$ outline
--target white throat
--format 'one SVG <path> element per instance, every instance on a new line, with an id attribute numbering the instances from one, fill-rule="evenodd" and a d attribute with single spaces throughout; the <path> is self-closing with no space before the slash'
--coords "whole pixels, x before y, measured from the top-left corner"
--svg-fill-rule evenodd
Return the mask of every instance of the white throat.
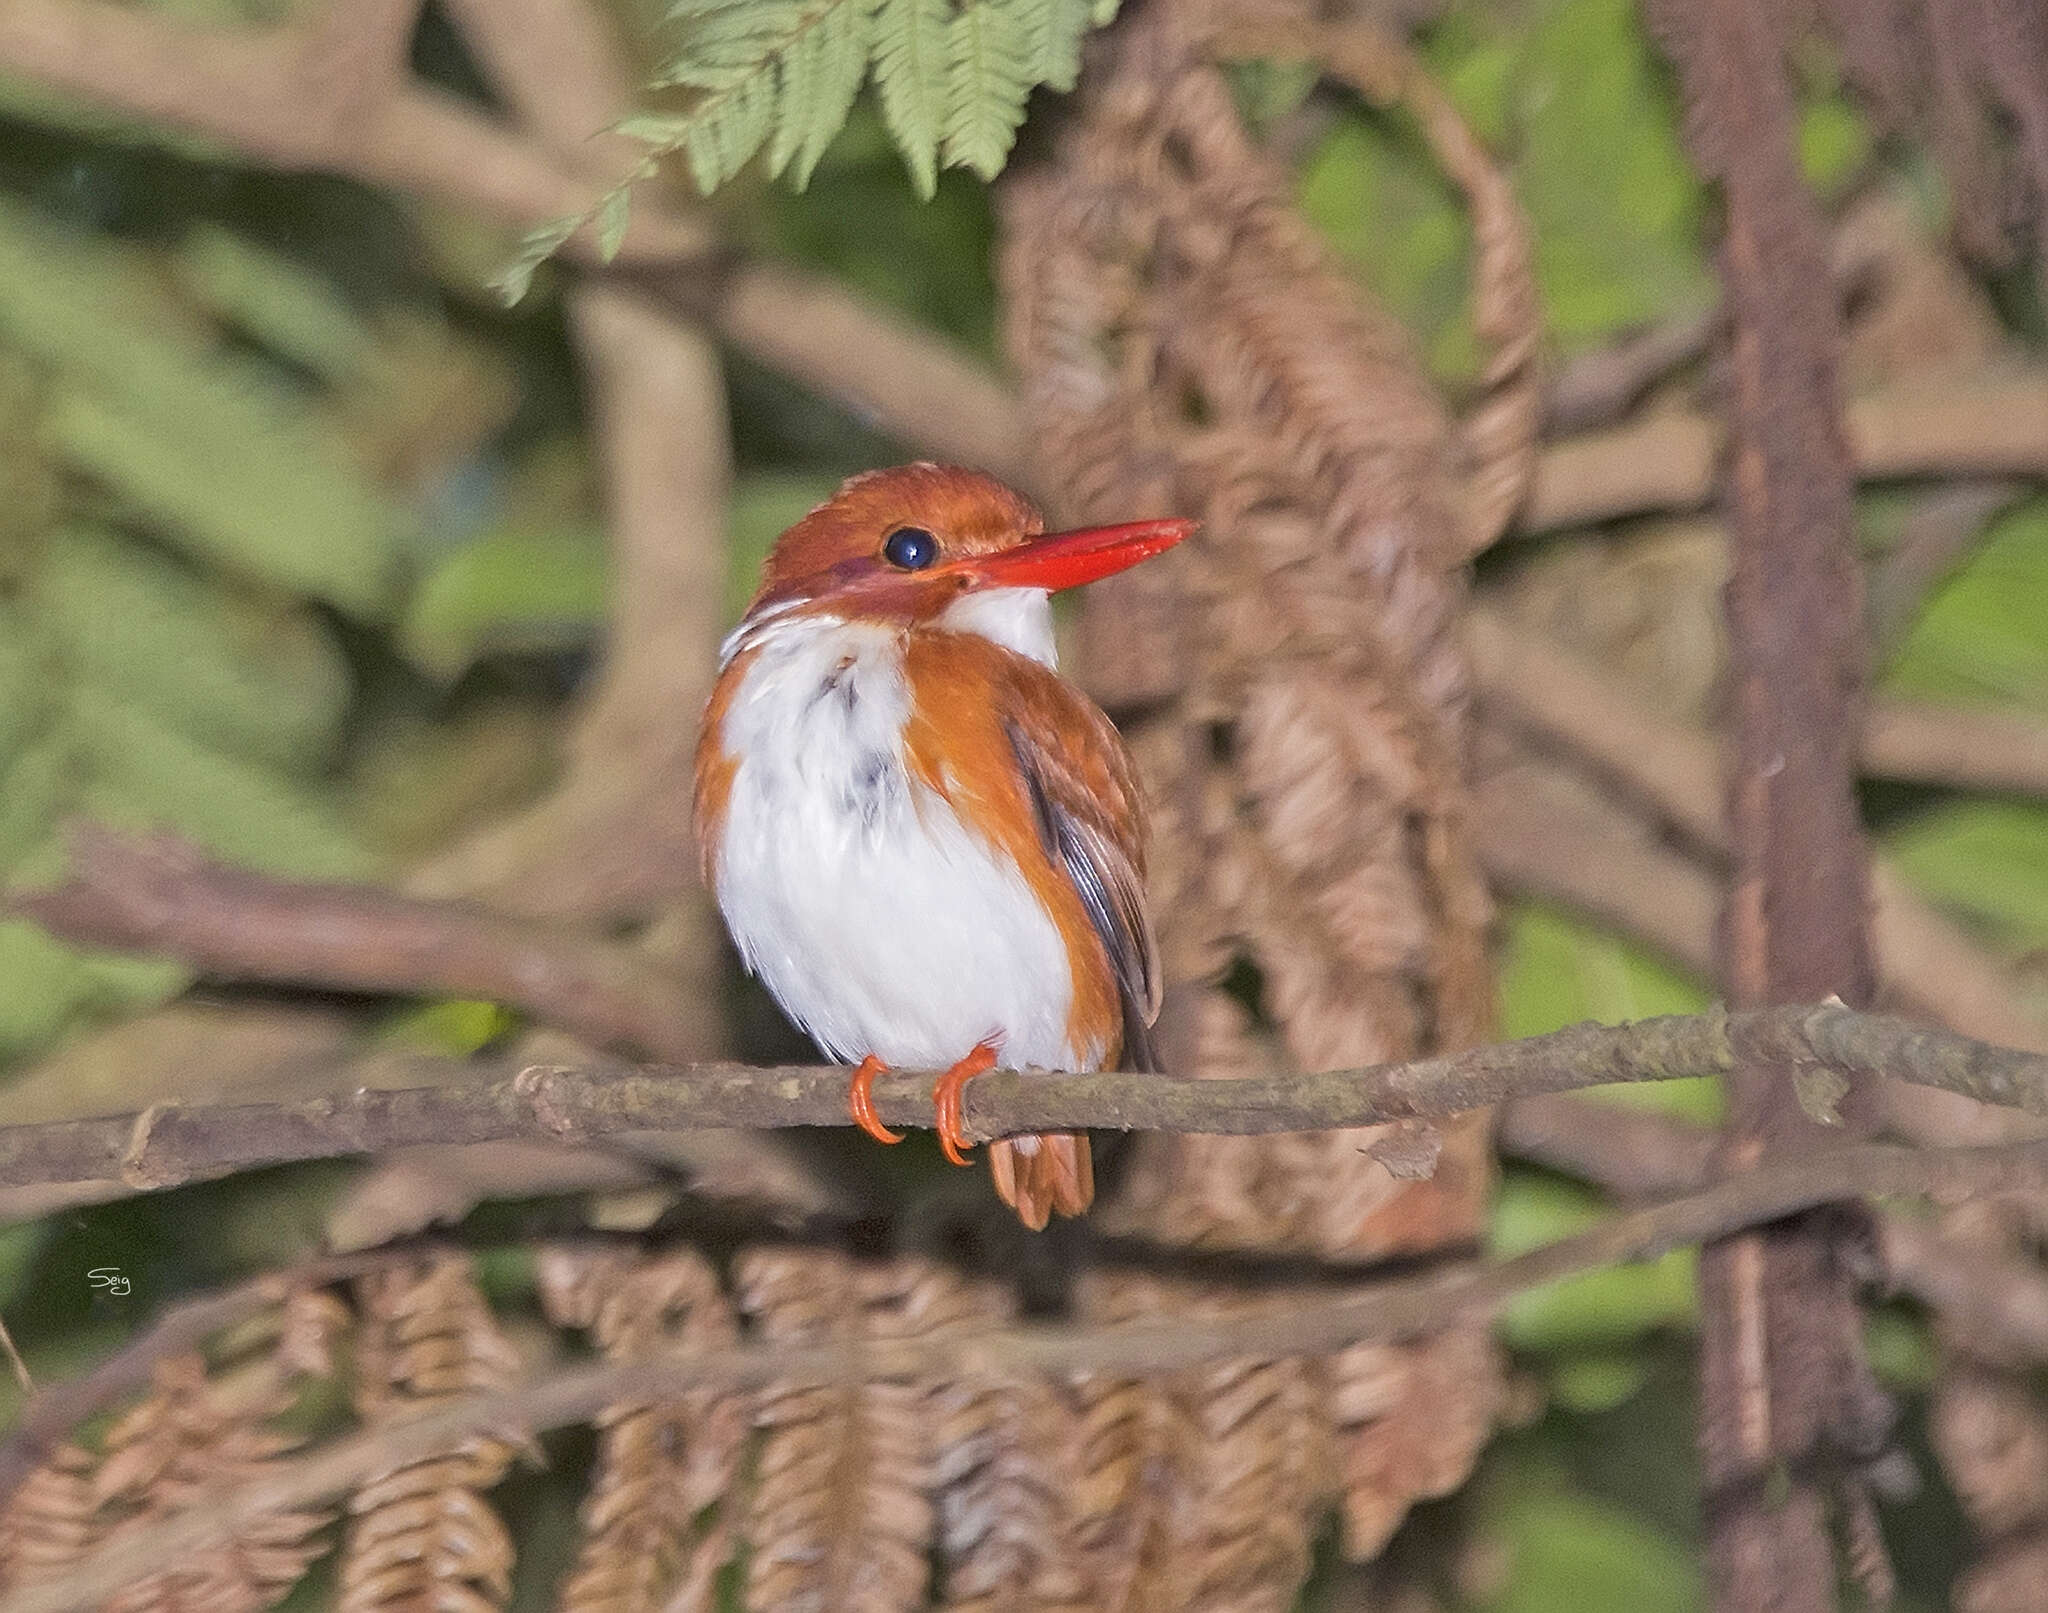
<path id="1" fill-rule="evenodd" d="M 950 631 L 974 633 L 1050 667 L 1057 666 L 1051 607 L 1047 590 L 1032 588 L 1000 588 L 967 593 L 947 608 L 938 618 L 939 625 Z"/>

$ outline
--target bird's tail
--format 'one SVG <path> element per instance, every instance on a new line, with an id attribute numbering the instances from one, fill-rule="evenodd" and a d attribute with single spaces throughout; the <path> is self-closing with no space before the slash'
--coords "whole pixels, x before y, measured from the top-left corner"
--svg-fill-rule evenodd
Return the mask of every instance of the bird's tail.
<path id="1" fill-rule="evenodd" d="M 1034 1231 L 1043 1229 L 1052 1213 L 1071 1217 L 1083 1213 L 1094 1199 L 1094 1185 L 1089 1139 L 1085 1134 L 1051 1133 L 1000 1139 L 988 1145 L 993 1182 L 999 1196 L 1015 1209 L 1024 1225 Z"/>

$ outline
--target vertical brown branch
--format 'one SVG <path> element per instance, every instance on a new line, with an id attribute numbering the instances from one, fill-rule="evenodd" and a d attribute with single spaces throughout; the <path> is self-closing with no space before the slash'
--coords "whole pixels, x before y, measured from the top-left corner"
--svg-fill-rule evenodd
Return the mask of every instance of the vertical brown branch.
<path id="1" fill-rule="evenodd" d="M 1649 14 L 1687 92 L 1686 140 L 1703 175 L 1718 185 L 1726 215 L 1720 257 L 1730 319 L 1728 508 L 1735 544 L 1726 604 L 1733 661 L 1734 761 L 1727 794 L 1735 863 L 1720 942 L 1729 998 L 1742 1007 L 1832 994 L 1866 1003 L 1875 982 L 1866 924 L 1868 870 L 1853 787 L 1861 688 L 1861 592 L 1853 545 L 1851 464 L 1838 417 L 1839 322 L 1821 219 L 1798 171 L 1780 24 L 1768 0 L 1651 0 Z M 1828 1529 L 1828 1475 L 1867 1444 L 1873 1401 L 1857 1392 L 1864 1382 L 1853 1281 L 1840 1256 L 1842 1218 L 1824 1211 L 1714 1245 L 1702 1256 L 1702 1447 L 1714 1605 L 1725 1610 L 1822 1610 L 1835 1605 L 1836 1566 Z M 1791 1070 L 1758 1060 L 1729 1078 L 1731 1117 L 1722 1163 L 1736 1169 L 1822 1147 L 1827 1135 L 1802 1111 Z"/>

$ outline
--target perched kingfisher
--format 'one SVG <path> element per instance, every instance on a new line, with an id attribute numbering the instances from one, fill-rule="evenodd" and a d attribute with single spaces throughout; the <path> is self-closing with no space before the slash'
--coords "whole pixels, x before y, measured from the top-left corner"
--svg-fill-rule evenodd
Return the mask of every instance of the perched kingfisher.
<path id="1" fill-rule="evenodd" d="M 1144 817 L 1131 757 L 1107 716 L 1057 672 L 1049 592 L 1114 574 L 1181 541 L 1195 523 L 1161 519 L 1047 535 L 1035 507 L 998 481 L 975 471 L 921 463 L 857 475 L 778 539 L 748 612 L 722 648 L 722 671 L 706 708 L 696 761 L 695 817 L 703 871 L 743 960 L 829 1058 L 859 1064 L 848 1095 L 851 1118 L 878 1141 L 900 1141 L 875 1115 L 870 1085 L 889 1066 L 946 1069 L 934 1090 L 936 1127 L 947 1158 L 964 1165 L 961 1091 L 971 1077 L 993 1067 L 1156 1070 L 1149 1029 L 1160 1007 L 1160 970 L 1144 892 Z M 988 1150 L 996 1190 L 1030 1228 L 1084 1211 L 1094 1194 L 1087 1137 L 1049 1133 L 998 1140 Z"/>

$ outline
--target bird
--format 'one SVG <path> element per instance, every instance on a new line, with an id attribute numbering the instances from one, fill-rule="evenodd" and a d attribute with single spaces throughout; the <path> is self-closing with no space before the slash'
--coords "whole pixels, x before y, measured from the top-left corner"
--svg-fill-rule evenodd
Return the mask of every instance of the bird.
<path id="1" fill-rule="evenodd" d="M 857 1066 L 848 1093 L 849 1117 L 877 1141 L 899 1142 L 873 1109 L 872 1081 L 890 1067 L 944 1070 L 934 1088 L 935 1127 L 946 1158 L 966 1165 L 962 1089 L 986 1069 L 1158 1070 L 1151 1030 L 1161 1005 L 1161 963 L 1145 896 L 1145 812 L 1133 757 L 1108 717 L 1057 670 L 1050 593 L 1107 576 L 1173 547 L 1196 523 L 1156 518 L 1047 535 L 1040 511 L 1006 484 L 974 469 L 919 463 L 856 474 L 777 539 L 749 608 L 724 642 L 695 757 L 694 821 L 703 874 L 742 962 L 829 1059 Z M 994 1189 L 1031 1230 L 1086 1210 L 1095 1193 L 1086 1134 L 1050 1133 L 999 1138 L 988 1149 Z"/>

